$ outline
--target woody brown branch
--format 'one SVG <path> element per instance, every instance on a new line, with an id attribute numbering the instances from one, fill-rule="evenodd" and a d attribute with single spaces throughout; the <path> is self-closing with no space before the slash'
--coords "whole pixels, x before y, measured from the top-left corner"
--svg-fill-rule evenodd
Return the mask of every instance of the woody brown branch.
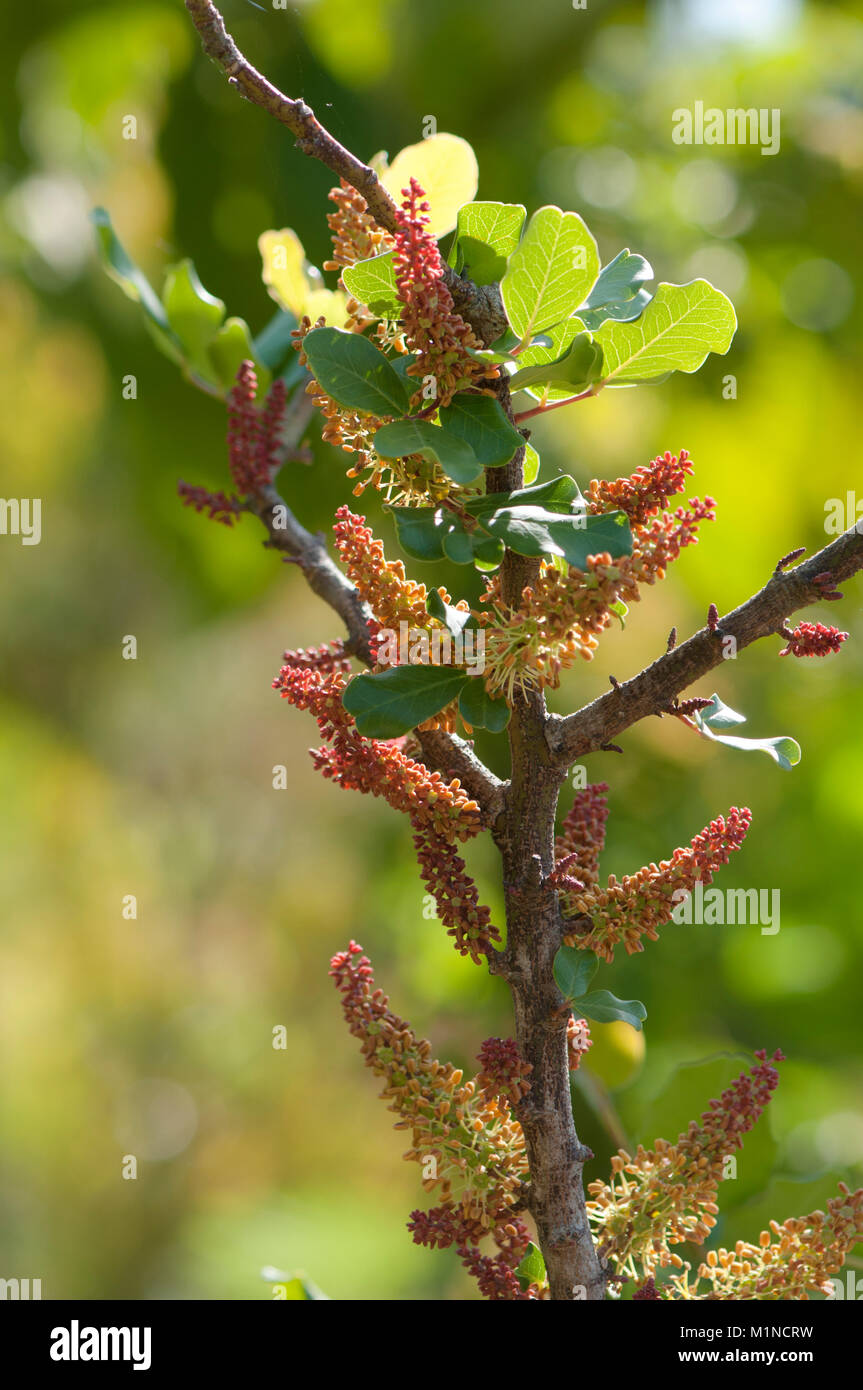
<path id="1" fill-rule="evenodd" d="M 310 106 L 302 100 L 288 97 L 265 78 L 244 56 L 225 27 L 221 14 L 211 0 L 184 0 L 187 10 L 198 32 L 205 53 L 224 70 L 229 82 L 248 100 L 290 129 L 301 152 L 321 162 L 340 179 L 344 179 L 364 198 L 370 212 L 380 227 L 394 235 L 397 227 L 395 204 L 373 168 L 361 161 L 335 138 L 319 121 Z M 474 329 L 485 345 L 492 343 L 506 330 L 507 324 L 497 286 L 478 287 L 446 267 L 445 276 L 456 310 Z"/>
<path id="2" fill-rule="evenodd" d="M 778 632 L 792 613 L 824 599 L 825 586 L 815 580 L 829 572 L 835 586 L 863 569 L 863 536 L 853 527 L 807 561 L 789 572 L 777 571 L 759 592 L 718 621 L 713 632 L 706 626 L 681 645 L 674 646 L 649 667 L 568 717 L 551 716 L 546 727 L 547 744 L 554 763 L 564 766 L 598 749 L 645 717 L 666 713 L 683 690 L 723 662 L 727 648 L 722 638 L 734 637 L 736 652 L 760 639 Z"/>

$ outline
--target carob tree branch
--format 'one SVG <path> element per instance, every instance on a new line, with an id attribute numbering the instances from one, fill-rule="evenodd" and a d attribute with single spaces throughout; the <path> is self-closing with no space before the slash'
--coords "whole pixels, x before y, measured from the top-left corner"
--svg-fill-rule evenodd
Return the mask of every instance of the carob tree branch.
<path id="1" fill-rule="evenodd" d="M 210 0 L 184 0 L 187 10 L 198 32 L 205 53 L 224 70 L 229 81 L 244 97 L 283 124 L 291 131 L 301 152 L 320 161 L 340 179 L 344 179 L 364 198 L 370 213 L 381 228 L 393 234 L 396 230 L 396 206 L 374 170 L 348 150 L 319 122 L 310 106 L 302 100 L 288 97 L 272 84 L 245 58 L 226 29 L 220 12 Z M 478 287 L 446 267 L 445 276 L 457 312 L 468 321 L 487 346 L 506 330 L 507 323 L 497 286 Z"/>
<path id="2" fill-rule="evenodd" d="M 553 761 L 565 767 L 577 759 L 599 749 L 641 719 L 668 712 L 676 695 L 723 662 L 725 649 L 723 638 L 734 637 L 737 651 L 766 636 L 778 633 L 791 613 L 823 599 L 833 586 L 863 570 L 863 535 L 853 527 L 801 565 L 786 573 L 779 566 L 765 586 L 755 595 L 711 626 L 705 627 L 681 645 L 673 647 L 631 680 L 621 683 L 579 711 L 564 718 L 551 716 L 546 728 L 546 738 Z"/>

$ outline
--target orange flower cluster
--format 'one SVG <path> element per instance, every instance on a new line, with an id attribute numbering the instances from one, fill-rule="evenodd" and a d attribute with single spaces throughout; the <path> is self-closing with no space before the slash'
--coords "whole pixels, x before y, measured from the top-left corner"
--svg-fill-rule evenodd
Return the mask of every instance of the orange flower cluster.
<path id="1" fill-rule="evenodd" d="M 654 1150 L 645 1150 L 640 1144 L 634 1158 L 622 1150 L 611 1159 L 612 1174 L 608 1183 L 592 1182 L 587 1209 L 602 1255 L 612 1261 L 618 1274 L 640 1280 L 651 1275 L 657 1267 L 672 1265 L 680 1269 L 684 1263 L 669 1247 L 686 1242 L 703 1243 L 715 1223 L 718 1210 L 716 1200 L 726 1161 L 732 1150 L 742 1146 L 742 1136 L 752 1128 L 765 1109 L 779 1080 L 774 1063 L 784 1059 L 778 1050 L 768 1062 L 765 1051 L 759 1051 L 755 1067 L 743 1074 L 711 1104 L 699 1123 L 694 1121 L 674 1144 L 658 1139 Z"/>
<path id="2" fill-rule="evenodd" d="M 354 456 L 355 461 L 348 473 L 348 477 L 358 477 L 368 469 L 372 469 L 372 477 L 354 488 L 354 493 L 358 496 L 370 480 L 377 486 L 384 476 L 384 468 L 374 451 L 372 443 L 375 433 L 390 417 L 377 417 L 343 407 L 329 396 L 312 377 L 305 389 L 323 415 L 322 439 L 330 445 Z M 303 350 L 303 340 L 311 329 L 324 326 L 326 320 L 321 316 L 313 326 L 306 314 L 292 334 L 301 365 L 308 367 L 308 360 Z"/>
<path id="3" fill-rule="evenodd" d="M 413 1213 L 412 1226 L 417 1243 L 474 1245 L 491 1233 L 512 1257 L 522 1243 L 520 1224 L 513 1221 L 528 1170 L 522 1129 L 503 1102 L 479 1090 L 475 1080 L 464 1081 L 462 1071 L 432 1058 L 430 1042 L 418 1039 L 408 1023 L 390 1011 L 386 995 L 374 986 L 373 971 L 360 946 L 352 941 L 347 949 L 332 958 L 330 973 L 342 995 L 343 1011 L 351 1033 L 360 1040 L 366 1063 L 384 1082 L 382 1096 L 398 1117 L 395 1128 L 411 1131 L 411 1146 L 404 1158 L 424 1165 L 423 1189 L 440 1193 L 441 1205 L 429 1213 Z"/>
<path id="4" fill-rule="evenodd" d="M 676 849 L 669 861 L 648 865 L 618 881 L 612 874 L 605 889 L 593 884 L 582 892 L 562 894 L 564 917 L 591 917 L 592 928 L 567 938 L 568 943 L 593 952 L 611 962 L 616 944 L 623 944 L 628 955 L 643 950 L 643 939 L 657 940 L 659 928 L 669 922 L 675 890 L 692 891 L 697 880 L 709 885 L 715 872 L 729 861 L 731 853 L 741 847 L 751 822 L 751 810 L 732 806 L 727 817 L 718 817 L 692 840 L 689 847 Z"/>
<path id="5" fill-rule="evenodd" d="M 713 498 L 696 499 L 672 512 L 658 510 L 681 487 L 693 467 L 685 450 L 679 458 L 667 453 L 624 480 L 591 483 L 588 490 L 589 510 L 596 515 L 612 507 L 625 511 L 630 518 L 633 538 L 633 554 L 613 560 L 609 552 L 588 556 L 585 569 L 570 566 L 565 574 L 555 564 L 543 561 L 537 581 L 523 590 L 520 608 L 514 611 L 502 608 L 498 578 L 489 581 L 483 602 L 492 604 L 486 651 L 486 684 L 490 693 L 504 692 L 511 702 L 518 687 L 557 687 L 561 672 L 579 659 L 591 660 L 602 633 L 612 624 L 622 605 L 639 601 L 641 585 L 653 585 L 687 546 L 696 542 L 699 525 L 716 517 Z"/>
<path id="6" fill-rule="evenodd" d="M 567 1046 L 569 1071 L 577 1071 L 584 1056 L 593 1044 L 590 1034 L 588 1020 L 570 1015 L 567 1025 Z"/>
<path id="7" fill-rule="evenodd" d="M 466 795 L 457 778 L 446 784 L 440 774 L 407 757 L 396 744 L 360 737 L 341 699 L 346 682 L 342 672 L 322 674 L 319 670 L 285 665 L 273 682 L 273 687 L 296 708 L 312 712 L 324 737 L 334 745 L 312 751 L 314 766 L 339 785 L 384 798 L 393 808 L 408 814 L 416 832 L 433 831 L 449 843 L 470 839 L 480 828 L 479 805 Z"/>
<path id="8" fill-rule="evenodd" d="M 592 480 L 588 486 L 586 499 L 590 513 L 599 514 L 618 509 L 625 512 L 632 525 L 644 525 L 649 518 L 667 505 L 669 499 L 681 493 L 686 485 L 686 477 L 695 471 L 687 450 L 682 449 L 678 458 L 669 451 L 637 469 L 630 477 L 610 481 Z"/>
<path id="9" fill-rule="evenodd" d="M 345 650 L 345 643 L 341 638 L 331 643 L 308 649 L 290 649 L 283 652 L 283 662 L 290 667 L 317 671 L 326 674 L 340 673 L 347 674 L 351 672 L 351 661 Z"/>
<path id="10" fill-rule="evenodd" d="M 378 226 L 368 209 L 365 199 L 342 178 L 339 186 L 330 190 L 328 197 L 336 206 L 336 211 L 327 215 L 327 222 L 331 231 L 334 250 L 332 258 L 322 264 L 325 271 L 333 271 L 385 253 L 392 249 L 394 243 L 390 234 Z"/>
<path id="11" fill-rule="evenodd" d="M 407 344 L 418 356 L 407 372 L 414 378 L 434 378 L 436 393 L 434 402 L 437 407 L 447 405 L 458 391 L 487 382 L 498 375 L 498 369 L 469 355 L 483 347 L 470 326 L 455 312 L 452 297 L 444 279 L 444 265 L 435 239 L 426 229 L 429 222 L 424 192 L 416 180 L 411 177 L 409 189 L 404 189 L 402 207 L 397 213 L 399 228 L 395 238 L 395 274 L 398 293 L 404 307 L 401 320 Z"/>
<path id="12" fill-rule="evenodd" d="M 570 856 L 575 856 L 578 877 L 586 884 L 598 882 L 599 856 L 604 848 L 608 806 L 607 798 L 608 784 L 603 782 L 589 785 L 577 791 L 573 804 L 563 821 L 561 831 L 555 842 L 555 859 L 558 863 Z"/>
<path id="13" fill-rule="evenodd" d="M 354 514 L 344 505 L 337 510 L 334 530 L 336 547 L 348 576 L 381 625 L 397 631 L 402 620 L 415 629 L 430 629 L 438 625 L 426 610 L 427 590 L 425 585 L 406 578 L 403 561 L 386 561 L 383 543 L 375 538 L 364 517 Z"/>
<path id="14" fill-rule="evenodd" d="M 839 1183 L 839 1196 L 828 1200 L 826 1213 L 819 1209 L 800 1218 L 790 1218 L 781 1224 L 771 1220 L 769 1230 L 762 1231 L 757 1245 L 740 1240 L 731 1252 L 724 1248 L 710 1251 L 691 1281 L 688 1266 L 670 1281 L 678 1298 L 685 1300 L 785 1300 L 808 1301 L 811 1292 L 832 1293 L 831 1279 L 839 1273 L 849 1252 L 863 1235 L 863 1188 L 852 1193 L 844 1183 Z"/>

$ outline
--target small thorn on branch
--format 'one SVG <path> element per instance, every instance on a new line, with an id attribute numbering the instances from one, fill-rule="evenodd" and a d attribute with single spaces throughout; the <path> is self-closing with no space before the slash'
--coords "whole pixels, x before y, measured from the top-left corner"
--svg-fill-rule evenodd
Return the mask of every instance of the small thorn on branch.
<path id="1" fill-rule="evenodd" d="M 605 742 L 600 745 L 600 751 L 613 751 L 622 754 L 624 750 L 617 744 L 610 742 Z"/>
<path id="2" fill-rule="evenodd" d="M 806 548 L 804 545 L 793 550 L 778 560 L 774 570 L 774 576 L 781 574 L 791 563 L 805 554 Z"/>
<path id="3" fill-rule="evenodd" d="M 666 652 L 672 651 L 675 647 L 677 643 L 677 629 L 675 625 L 671 630 L 668 637 L 667 642 Z"/>
<path id="4" fill-rule="evenodd" d="M 610 683 L 615 690 L 620 690 L 620 684 L 616 677 L 612 675 L 609 675 L 609 679 Z"/>

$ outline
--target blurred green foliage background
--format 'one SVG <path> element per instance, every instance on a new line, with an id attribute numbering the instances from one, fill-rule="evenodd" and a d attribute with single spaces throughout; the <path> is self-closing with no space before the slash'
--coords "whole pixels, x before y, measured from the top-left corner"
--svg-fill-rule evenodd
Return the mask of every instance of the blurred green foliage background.
<path id="1" fill-rule="evenodd" d="M 0 1085 L 0 1275 L 42 1278 L 46 1298 L 270 1298 L 260 1267 L 302 1268 L 335 1299 L 471 1298 L 457 1261 L 413 1247 L 403 1224 L 423 1193 L 339 1013 L 327 960 L 353 936 L 369 951 L 392 1002 L 446 1056 L 470 1068 L 482 1038 L 511 1032 L 505 989 L 456 956 L 424 905 L 406 824 L 384 806 L 343 793 L 315 776 L 305 753 L 317 730 L 270 691 L 283 648 L 339 636 L 336 620 L 270 552 L 249 520 L 230 533 L 179 506 L 176 479 L 223 486 L 224 408 L 188 387 L 146 338 L 137 311 L 97 269 L 87 211 L 105 204 L 123 240 L 158 283 L 167 263 L 192 254 L 204 284 L 259 330 L 271 314 L 255 243 L 264 228 L 294 226 L 317 264 L 327 255 L 327 172 L 297 154 L 285 132 L 238 98 L 202 55 L 179 0 L 6 6 L 2 46 L 16 64 L 0 95 L 2 494 L 44 498 L 41 545 L 2 537 L 0 773 L 3 1081 Z M 306 0 L 285 10 L 224 0 L 227 24 L 251 59 L 364 157 L 418 140 L 424 115 L 473 142 L 481 167 L 480 197 L 575 208 L 590 222 L 606 260 L 628 245 L 675 283 L 705 274 L 735 299 L 741 326 L 729 356 L 659 387 L 617 392 L 552 416 L 535 431 L 547 471 L 613 477 L 683 444 L 697 461 L 694 490 L 717 497 L 720 519 L 587 664 L 568 674 L 554 707 L 570 710 L 656 658 L 673 623 L 684 635 L 758 588 L 783 552 L 825 544 L 825 501 L 858 488 L 863 166 L 863 5 L 677 0 L 647 4 L 519 0 Z M 676 722 L 654 720 L 625 736 L 625 756 L 593 755 L 588 776 L 612 782 L 606 870 L 621 873 L 666 856 L 733 803 L 752 806 L 755 825 L 720 884 L 782 889 L 782 927 L 675 927 L 598 982 L 648 1005 L 644 1058 L 623 1026 L 601 1033 L 580 1100 L 580 1127 L 597 1154 L 588 1176 L 603 1175 L 617 1141 L 673 1137 L 760 1045 L 788 1053 L 779 1092 L 723 1191 L 722 1244 L 823 1203 L 863 1151 L 860 978 L 863 925 L 856 882 L 863 824 L 860 688 L 863 665 L 861 581 L 817 615 L 853 632 L 838 660 L 778 661 L 779 641 L 761 643 L 700 688 L 748 714 L 751 734 L 794 734 L 804 747 L 796 770 L 697 740 Z M 692 103 L 781 109 L 782 150 L 674 145 L 672 110 Z M 318 446 L 314 469 L 291 465 L 283 487 L 308 526 L 325 529 L 346 490 L 342 458 Z M 490 846 L 475 844 L 468 858 L 500 919 Z M 288 765 L 290 790 L 272 790 L 275 763 Z M 138 400 L 122 400 L 121 378 L 137 375 Z M 122 140 L 122 117 L 138 116 L 138 140 Z M 121 659 L 124 635 L 138 637 L 138 661 Z M 127 1153 L 139 1157 L 137 1181 L 120 1176 Z M 138 896 L 137 920 L 121 916 L 124 894 Z M 276 1024 L 288 1028 L 287 1052 L 270 1046 Z M 737 399 L 722 398 L 726 374 L 737 377 Z M 463 593 L 464 572 L 437 577 Z"/>

